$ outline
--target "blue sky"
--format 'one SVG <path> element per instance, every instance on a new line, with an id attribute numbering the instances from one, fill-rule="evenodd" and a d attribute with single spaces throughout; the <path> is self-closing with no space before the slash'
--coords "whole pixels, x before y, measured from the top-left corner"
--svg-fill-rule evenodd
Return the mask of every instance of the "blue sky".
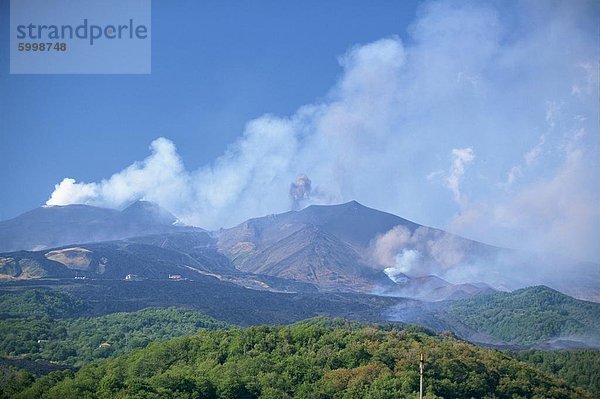
<path id="1" fill-rule="evenodd" d="M 10 75 L 8 53 L 9 1 L 1 0 L 0 5 L 0 63 L 0 131 L 4 162 L 0 185 L 10 188 L 11 195 L 0 199 L 0 219 L 6 219 L 45 203 L 55 184 L 67 175 L 85 181 L 99 180 L 146 156 L 149 143 L 159 136 L 167 136 L 176 143 L 187 167 L 194 169 L 213 160 L 242 132 L 246 122 L 265 113 L 290 114 L 299 106 L 324 95 L 340 72 L 336 57 L 356 43 L 367 42 L 403 31 L 414 16 L 416 2 L 368 2 L 334 1 L 285 2 L 277 1 L 242 2 L 226 1 L 154 1 L 152 5 L 152 75 L 93 75 Z"/>
<path id="2" fill-rule="evenodd" d="M 138 198 L 156 201 L 186 222 L 209 228 L 232 225 L 250 217 L 289 210 L 292 204 L 287 192 L 299 174 L 312 180 L 300 205 L 336 203 L 353 199 L 427 225 L 439 227 L 488 243 L 539 250 L 549 249 L 582 259 L 600 260 L 600 200 L 598 102 L 598 4 L 592 1 L 557 1 L 307 2 L 186 2 L 154 0 L 152 10 L 152 74 L 148 76 L 34 76 L 8 75 L 8 48 L 2 47 L 0 85 L 0 130 L 4 160 L 0 183 L 10 192 L 0 200 L 0 218 L 5 219 L 42 204 L 84 203 L 119 208 Z M 1 1 L 2 42 L 8 43 L 8 1 Z"/>

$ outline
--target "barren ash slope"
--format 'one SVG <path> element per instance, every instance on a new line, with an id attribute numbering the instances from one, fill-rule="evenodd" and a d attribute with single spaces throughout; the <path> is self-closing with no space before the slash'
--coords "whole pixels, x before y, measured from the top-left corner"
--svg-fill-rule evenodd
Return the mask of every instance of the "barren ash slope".
<path id="1" fill-rule="evenodd" d="M 497 290 L 509 290 L 543 284 L 577 298 L 597 301 L 600 297 L 600 267 L 548 254 L 532 254 L 490 246 L 412 222 L 392 214 L 369 208 L 355 201 L 337 205 L 313 205 L 301 210 L 251 219 L 233 228 L 210 232 L 198 228 L 181 225 L 172 214 L 151 203 L 139 201 L 121 211 L 81 205 L 40 208 L 0 223 L 0 248 L 5 249 L 0 261 L 0 274 L 12 279 L 84 276 L 92 278 L 122 279 L 127 273 L 149 278 L 166 278 L 170 274 L 178 274 L 191 279 L 207 275 L 248 287 L 286 291 L 354 292 L 393 296 L 404 296 L 427 300 L 460 299 Z"/>
<path id="2" fill-rule="evenodd" d="M 551 254 L 534 254 L 491 246 L 409 221 L 398 216 L 366 207 L 355 201 L 338 205 L 313 205 L 299 211 L 293 211 L 249 220 L 233 228 L 216 232 L 219 250 L 227 256 L 239 270 L 257 272 L 311 283 L 328 290 L 345 290 L 414 297 L 431 300 L 457 299 L 497 289 L 506 291 L 534 285 L 544 284 L 577 298 L 598 301 L 600 297 L 600 265 L 576 261 Z"/>

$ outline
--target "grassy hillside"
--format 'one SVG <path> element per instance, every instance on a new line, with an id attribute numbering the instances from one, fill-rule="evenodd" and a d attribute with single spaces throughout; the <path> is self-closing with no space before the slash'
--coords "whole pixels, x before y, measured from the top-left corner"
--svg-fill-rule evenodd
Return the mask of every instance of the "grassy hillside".
<path id="1" fill-rule="evenodd" d="M 353 323 L 324 323 L 317 320 L 286 327 L 252 327 L 247 329 L 202 331 L 190 337 L 178 338 L 84 367 L 74 375 L 69 371 L 52 373 L 38 380 L 14 398 L 114 398 L 118 397 L 139 398 L 161 397 L 170 398 L 361 398 L 416 398 L 418 389 L 418 359 L 421 351 L 426 354 L 426 379 L 427 398 L 585 398 L 590 396 L 500 352 L 480 348 L 451 338 L 425 333 L 394 329 L 389 326 L 366 326 Z"/>
<path id="2" fill-rule="evenodd" d="M 578 300 L 544 286 L 520 289 L 509 294 L 501 292 L 488 295 L 475 297 L 454 302 L 449 305 L 447 311 L 473 329 L 480 331 L 507 342 L 523 344 L 532 344 L 556 338 L 593 340 L 600 344 L 600 304 Z"/>

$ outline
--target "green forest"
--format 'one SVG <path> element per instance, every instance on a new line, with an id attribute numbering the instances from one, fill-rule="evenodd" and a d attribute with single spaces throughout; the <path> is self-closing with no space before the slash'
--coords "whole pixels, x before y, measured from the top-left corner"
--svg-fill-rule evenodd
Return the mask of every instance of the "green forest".
<path id="1" fill-rule="evenodd" d="M 460 340 L 450 333 L 438 334 L 422 326 L 393 323 L 367 323 L 328 318 L 314 318 L 286 326 L 256 326 L 243 329 L 186 308 L 151 308 L 129 313 L 115 313 L 97 317 L 84 316 L 87 305 L 76 296 L 60 290 L 29 290 L 2 294 L 0 326 L 0 398 L 240 398 L 418 398 L 418 366 L 420 353 L 426 357 L 425 384 L 427 398 L 590 398 L 600 397 L 600 350 L 586 350 L 546 352 L 533 350 L 513 352 L 482 348 Z"/>
<path id="2" fill-rule="evenodd" d="M 63 290 L 37 289 L 29 289 L 31 290 L 9 291 L 0 292 L 0 313 L 3 317 L 12 316 L 46 316 L 54 318 L 65 317 L 72 317 L 82 312 L 86 307 L 83 301 L 75 295 Z"/>
<path id="3" fill-rule="evenodd" d="M 189 335 L 201 329 L 222 329 L 231 327 L 229 323 L 222 322 L 193 310 L 182 308 L 150 308 L 135 312 L 117 313 L 96 317 L 82 317 L 68 318 L 67 315 L 81 313 L 85 308 L 85 304 L 78 298 L 64 290 L 27 290 L 16 294 L 5 294 L 1 296 L 0 312 L 3 316 L 0 320 L 0 356 L 11 358 L 25 358 L 29 360 L 44 360 L 65 365 L 79 367 L 91 361 L 117 355 L 132 349 L 146 347 L 149 343 L 185 335 Z"/>
<path id="4" fill-rule="evenodd" d="M 133 351 L 125 355 L 86 365 L 74 374 L 69 371 L 53 372 L 37 381 L 13 397 L 18 398 L 225 398 L 232 399 L 255 398 L 416 398 L 418 390 L 418 364 L 420 352 L 426 355 L 425 383 L 428 398 L 583 398 L 591 396 L 537 369 L 496 350 L 483 349 L 450 337 L 377 325 L 363 326 L 342 321 L 325 323 L 318 319 L 287 326 L 268 327 L 264 326 L 227 330 L 201 331 L 191 336 L 150 344 L 147 348 Z"/>
<path id="5" fill-rule="evenodd" d="M 0 355 L 13 357 L 25 355 L 32 360 L 42 359 L 72 366 L 80 366 L 93 360 L 103 358 L 122 353 L 126 350 L 144 347 L 153 342 L 184 335 L 189 335 L 203 328 L 213 329 L 230 327 L 227 323 L 221 322 L 192 310 L 176 308 L 150 309 L 129 313 L 118 313 L 94 318 L 88 317 L 82 318 L 54 320 L 48 317 L 9 318 L 0 321 Z"/>
<path id="6" fill-rule="evenodd" d="M 575 386 L 583 387 L 595 397 L 600 398 L 600 350 L 582 349 L 580 350 L 542 351 L 530 350 L 510 353 L 515 358 L 531 364 L 541 370 L 554 375 L 570 383 Z"/>
<path id="7" fill-rule="evenodd" d="M 476 330 L 480 331 L 507 342 L 522 344 L 528 344 L 537 343 L 555 337 L 583 337 L 592 336 L 597 337 L 600 330 L 600 304 L 580 301 L 544 286 L 538 286 L 518 290 L 508 293 L 502 292 L 470 298 L 453 302 L 448 306 L 448 313 L 457 318 L 463 323 Z"/>

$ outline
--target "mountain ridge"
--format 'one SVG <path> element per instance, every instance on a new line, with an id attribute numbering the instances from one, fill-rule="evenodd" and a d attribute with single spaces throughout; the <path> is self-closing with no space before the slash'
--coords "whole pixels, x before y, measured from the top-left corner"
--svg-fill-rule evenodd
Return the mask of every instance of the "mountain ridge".
<path id="1" fill-rule="evenodd" d="M 190 278 L 202 274 L 264 289 L 276 289 L 267 280 L 279 287 L 285 286 L 326 291 L 339 291 L 373 293 L 380 295 L 405 296 L 430 300 L 458 299 L 488 292 L 492 289 L 512 290 L 530 285 L 545 284 L 575 297 L 600 301 L 600 273 L 590 264 L 582 264 L 549 254 L 543 257 L 492 246 L 419 224 L 389 213 L 366 207 L 355 201 L 334 205 L 312 205 L 300 210 L 249 219 L 231 228 L 210 232 L 197 227 L 181 226 L 176 217 L 153 203 L 138 201 L 121 211 L 81 205 L 35 209 L 9 221 L 0 222 L 0 267 L 0 273 L 7 278 L 40 278 L 73 276 L 73 270 L 84 271 L 95 251 L 114 250 L 107 247 L 128 247 L 131 265 L 139 264 L 139 258 L 149 263 L 141 269 L 130 268 L 129 273 L 152 278 L 163 278 L 172 272 Z M 1 249 L 14 246 L 44 251 L 42 255 Z M 87 277 L 102 278 L 102 267 L 94 257 L 98 273 Z M 145 244 L 144 251 L 134 249 L 134 243 Z M 444 280 L 443 286 L 433 284 L 434 277 Z M 154 259 L 148 259 L 144 252 L 157 254 Z M 48 270 L 40 266 L 40 259 L 50 266 Z M 125 252 L 116 252 L 118 259 L 123 259 Z M 111 278 L 125 278 L 115 274 Z M 61 269 L 60 263 L 69 267 Z M 51 264 L 45 261 L 59 261 Z"/>
<path id="2" fill-rule="evenodd" d="M 0 252 L 9 252 L 21 250 L 36 250 L 74 244 L 107 241 L 157 233 L 162 233 L 186 230 L 203 231 L 199 228 L 187 226 L 178 226 L 176 217 L 153 203 L 145 201 L 136 201 L 122 210 L 111 209 L 81 204 L 76 204 L 61 206 L 43 206 L 24 213 L 14 218 L 0 222 Z"/>

